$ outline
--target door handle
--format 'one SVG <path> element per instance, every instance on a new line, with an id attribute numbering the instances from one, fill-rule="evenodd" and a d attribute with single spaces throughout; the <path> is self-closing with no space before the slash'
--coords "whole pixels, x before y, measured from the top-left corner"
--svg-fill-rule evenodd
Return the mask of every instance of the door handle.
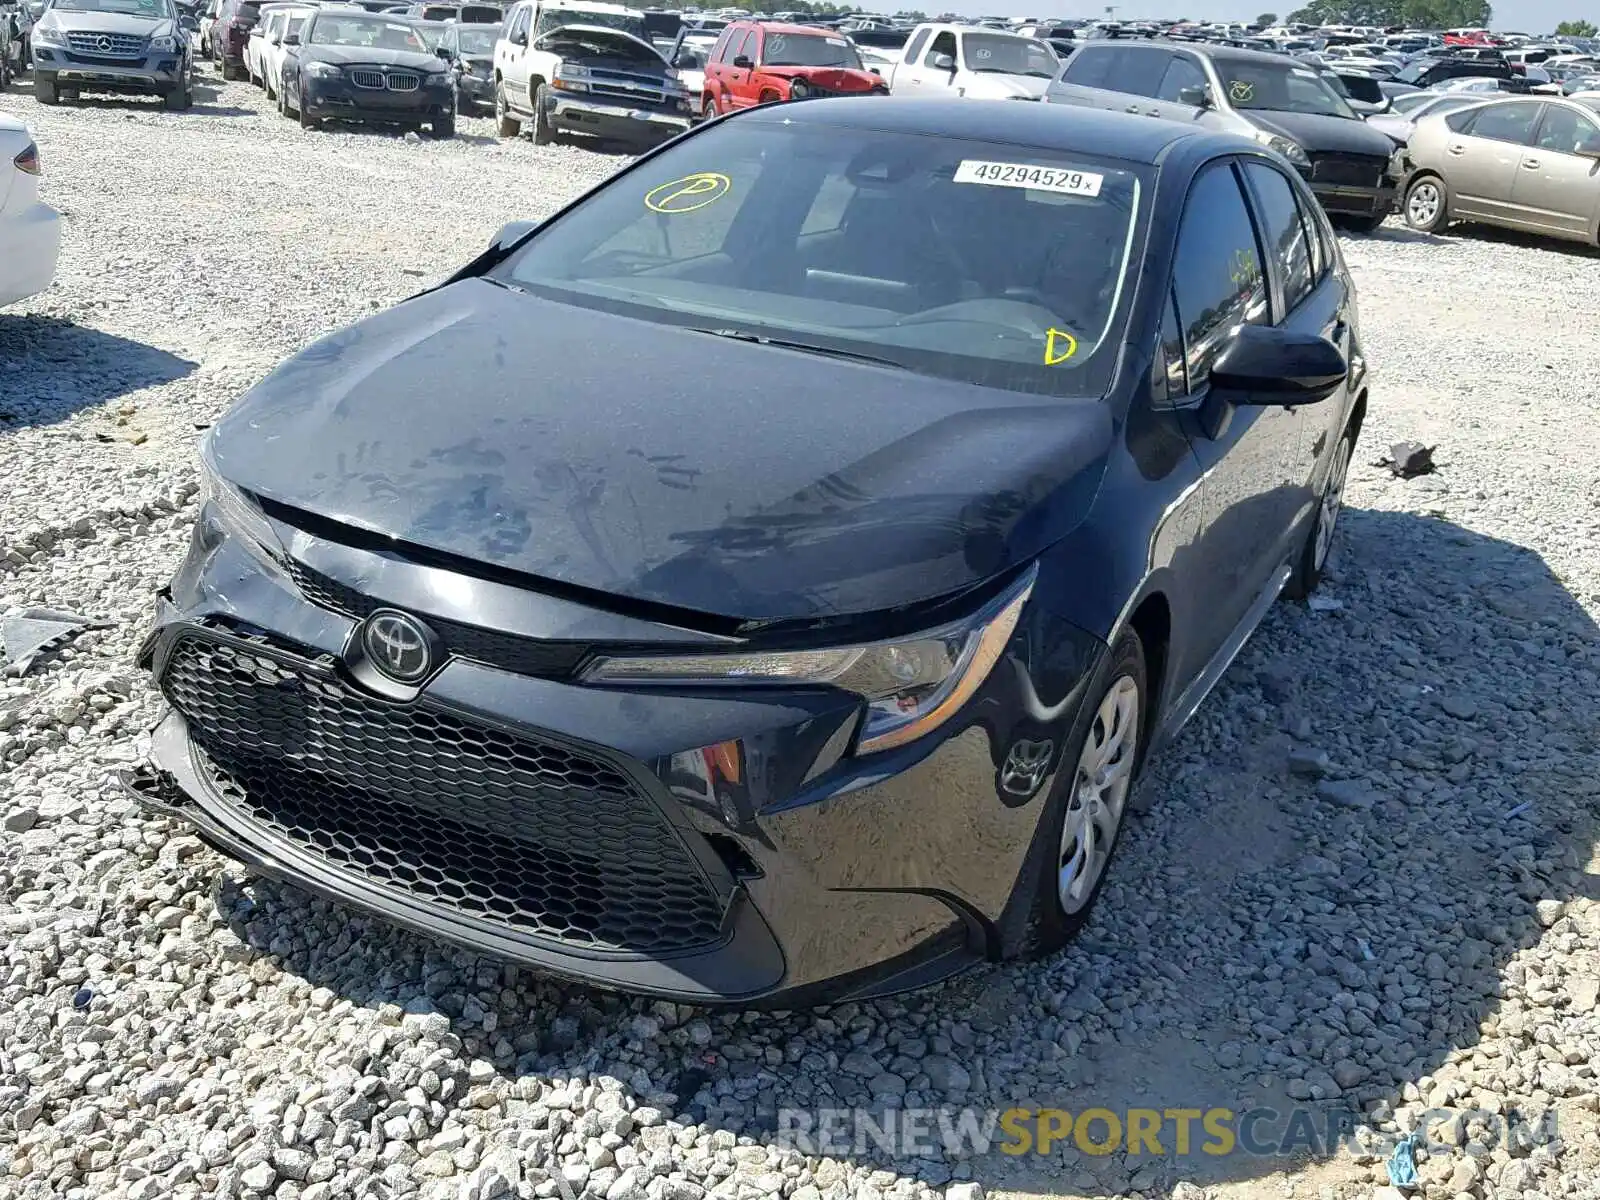
<path id="1" fill-rule="evenodd" d="M 1141 106 L 1137 105 L 1129 105 L 1125 111 L 1129 113 L 1138 113 L 1142 111 Z"/>
<path id="2" fill-rule="evenodd" d="M 1447 146 L 1447 152 L 1458 156 L 1464 152 L 1464 147 L 1457 143 L 1452 143 Z"/>
<path id="3" fill-rule="evenodd" d="M 1540 162 L 1536 159 L 1524 159 L 1521 165 L 1524 169 L 1537 170 Z"/>

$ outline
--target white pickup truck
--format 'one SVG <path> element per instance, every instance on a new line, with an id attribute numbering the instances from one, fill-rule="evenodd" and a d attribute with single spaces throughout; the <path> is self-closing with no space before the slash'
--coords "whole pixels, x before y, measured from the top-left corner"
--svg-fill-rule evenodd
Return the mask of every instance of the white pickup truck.
<path id="1" fill-rule="evenodd" d="M 893 96 L 952 96 L 987 99 L 1038 99 L 1061 68 L 1061 61 L 1045 41 L 991 29 L 934 23 L 918 25 L 912 32 L 892 69 L 885 74 Z"/>

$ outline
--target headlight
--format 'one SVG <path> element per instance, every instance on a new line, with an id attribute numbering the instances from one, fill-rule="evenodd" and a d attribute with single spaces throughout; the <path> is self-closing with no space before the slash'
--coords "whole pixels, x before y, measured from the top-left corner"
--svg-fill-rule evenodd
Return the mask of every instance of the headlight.
<path id="1" fill-rule="evenodd" d="M 177 42 L 175 37 L 171 35 L 162 35 L 151 38 L 150 49 L 159 52 L 170 52 L 177 50 Z"/>
<path id="2" fill-rule="evenodd" d="M 200 448 L 201 476 L 200 500 L 202 509 L 209 507 L 218 523 L 241 540 L 243 546 L 261 561 L 275 566 L 282 553 L 281 545 L 264 513 L 237 488 L 219 474 L 212 451 L 211 437 L 208 433 Z"/>
<path id="3" fill-rule="evenodd" d="M 340 68 L 334 64 L 323 62 L 312 62 L 305 65 L 304 69 L 308 75 L 321 78 L 338 77 L 341 73 Z"/>
<path id="4" fill-rule="evenodd" d="M 66 41 L 64 33 L 59 29 L 53 26 L 36 26 L 29 37 L 34 44 L 56 47 L 65 47 Z"/>
<path id="5" fill-rule="evenodd" d="M 790 95 L 792 99 L 802 99 L 807 97 L 810 93 L 810 89 L 804 81 L 796 79 L 791 82 L 790 91 Z"/>
<path id="6" fill-rule="evenodd" d="M 1021 582 L 972 617 L 902 640 L 834 649 L 603 658 L 596 660 L 582 676 L 589 683 L 708 685 L 784 685 L 827 684 L 859 695 L 866 703 L 866 713 L 857 737 L 856 753 L 863 754 L 900 747 L 938 728 L 961 708 L 988 676 L 1010 640 L 1034 582 L 1032 570 Z"/>
<path id="7" fill-rule="evenodd" d="M 1310 168 L 1311 164 L 1308 156 L 1303 148 L 1297 143 L 1289 139 L 1265 130 L 1258 130 L 1255 134 L 1255 140 L 1279 153 L 1297 167 Z"/>

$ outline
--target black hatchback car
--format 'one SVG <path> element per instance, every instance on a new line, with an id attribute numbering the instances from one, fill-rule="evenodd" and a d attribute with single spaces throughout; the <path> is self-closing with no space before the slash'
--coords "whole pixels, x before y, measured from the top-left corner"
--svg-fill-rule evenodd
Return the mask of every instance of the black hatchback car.
<path id="1" fill-rule="evenodd" d="M 1280 593 L 1309 593 L 1325 565 L 1368 393 L 1354 295 L 1332 229 L 1303 181 L 1253 141 L 1162 121 L 1033 105 L 840 99 L 750 110 L 710 123 L 645 156 L 537 227 L 511 227 L 448 282 L 313 345 L 281 365 L 220 421 L 203 445 L 204 500 L 192 544 L 140 653 L 170 704 L 149 765 L 126 780 L 145 801 L 256 868 L 463 945 L 611 987 L 700 1001 L 792 1004 L 909 989 L 983 960 L 1052 949 L 1082 925 L 1103 883 L 1141 763 L 1193 713 Z"/>
<path id="2" fill-rule="evenodd" d="M 456 112 L 456 77 L 450 65 L 429 46 L 420 28 L 407 17 L 364 11 L 354 6 L 318 8 L 305 22 L 299 34 L 287 34 L 282 42 L 286 49 L 279 105 L 284 114 L 296 113 L 303 128 L 314 128 L 326 119 L 415 128 L 426 124 L 436 138 L 454 137 Z"/>

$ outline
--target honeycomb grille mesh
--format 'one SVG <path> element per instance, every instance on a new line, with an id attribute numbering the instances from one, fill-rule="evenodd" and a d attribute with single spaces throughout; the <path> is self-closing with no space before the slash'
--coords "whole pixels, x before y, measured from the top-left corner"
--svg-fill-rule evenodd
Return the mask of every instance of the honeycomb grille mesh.
<path id="1" fill-rule="evenodd" d="M 722 938 L 722 905 L 662 815 L 625 775 L 607 764 L 554 744 L 481 726 L 435 708 L 383 704 L 281 651 L 184 634 L 173 647 L 162 672 L 161 690 L 185 719 L 216 792 L 236 811 L 328 863 L 437 907 L 511 927 L 515 932 L 593 950 L 659 955 L 709 946 Z"/>

